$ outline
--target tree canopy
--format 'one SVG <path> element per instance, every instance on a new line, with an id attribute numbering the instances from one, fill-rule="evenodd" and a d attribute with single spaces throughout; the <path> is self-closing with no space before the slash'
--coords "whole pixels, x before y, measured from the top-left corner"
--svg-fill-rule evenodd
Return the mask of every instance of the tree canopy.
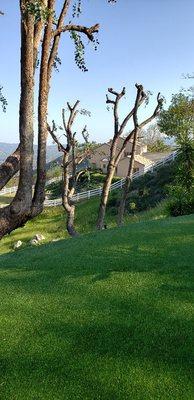
<path id="1" fill-rule="evenodd" d="M 176 94 L 172 95 L 171 103 L 168 109 L 161 112 L 158 125 L 159 125 L 161 132 L 165 133 L 168 137 L 174 137 L 177 143 L 179 143 L 189 137 L 193 139 L 194 129 L 194 98 L 193 94 L 191 90 L 186 91 L 182 90 Z"/>

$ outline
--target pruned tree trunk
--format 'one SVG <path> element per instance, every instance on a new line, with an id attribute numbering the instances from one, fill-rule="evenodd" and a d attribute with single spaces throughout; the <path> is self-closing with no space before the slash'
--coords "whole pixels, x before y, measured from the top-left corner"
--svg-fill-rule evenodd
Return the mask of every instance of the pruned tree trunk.
<path id="1" fill-rule="evenodd" d="M 4 187 L 15 174 L 19 171 L 20 161 L 20 146 L 18 146 L 16 150 L 10 155 L 7 158 L 0 166 L 0 190 Z"/>
<path id="2" fill-rule="evenodd" d="M 104 225 L 104 221 L 107 203 L 108 198 L 110 190 L 112 179 L 114 175 L 115 170 L 124 153 L 126 147 L 130 140 L 134 136 L 136 129 L 137 123 L 135 122 L 137 118 L 137 111 L 140 106 L 145 100 L 147 96 L 143 89 L 143 86 L 136 84 L 135 86 L 137 90 L 135 105 L 123 120 L 122 123 L 119 123 L 118 108 L 119 102 L 121 98 L 125 95 L 125 88 L 123 88 L 121 92 L 117 92 L 111 88 L 108 89 L 108 92 L 115 96 L 114 100 L 110 99 L 107 94 L 106 99 L 106 104 L 113 104 L 114 126 L 114 135 L 112 140 L 112 144 L 110 148 L 110 157 L 107 170 L 107 175 L 103 186 L 103 190 L 101 196 L 101 200 L 98 213 L 97 225 L 97 229 L 103 229 Z M 160 97 L 160 93 L 158 93 L 157 100 L 157 105 L 155 109 L 153 114 L 139 125 L 139 128 L 141 128 L 148 123 L 152 121 L 159 113 L 163 103 L 163 98 Z M 118 141 L 127 125 L 128 121 L 133 117 L 135 124 L 135 128 L 130 132 L 126 136 L 120 149 L 118 147 Z"/>
<path id="3" fill-rule="evenodd" d="M 135 157 L 136 147 L 137 140 L 138 134 L 138 129 L 136 129 L 134 134 L 133 141 L 131 158 L 130 159 L 128 171 L 123 188 L 123 189 L 119 206 L 118 211 L 118 226 L 120 226 L 123 224 L 123 220 L 125 211 L 126 203 L 128 197 L 129 191 L 131 185 L 133 173 Z"/>
<path id="4" fill-rule="evenodd" d="M 63 108 L 62 112 L 62 116 L 64 132 L 64 136 L 66 137 L 66 145 L 63 145 L 61 141 L 57 137 L 55 133 L 57 129 L 54 122 L 52 128 L 48 124 L 48 130 L 57 146 L 58 146 L 58 150 L 63 152 L 63 176 L 62 199 L 62 204 L 66 212 L 67 216 L 66 223 L 66 227 L 69 234 L 73 237 L 78 235 L 78 234 L 74 226 L 75 208 L 72 198 L 75 192 L 77 184 L 79 178 L 83 172 L 83 170 L 77 171 L 77 167 L 90 153 L 91 155 L 92 150 L 88 141 L 88 136 L 87 127 L 85 126 L 82 131 L 82 135 L 84 139 L 85 143 L 85 148 L 82 153 L 78 149 L 78 143 L 76 139 L 76 132 L 73 133 L 72 128 L 75 119 L 77 114 L 79 113 L 87 115 L 88 112 L 85 110 L 78 110 L 77 107 L 79 102 L 78 99 L 72 108 L 69 103 L 67 103 L 69 114 L 68 120 L 66 122 L 65 111 Z M 70 182 L 70 174 L 71 176 L 71 185 Z"/>
<path id="5" fill-rule="evenodd" d="M 66 227 L 69 234 L 69 235 L 73 237 L 78 236 L 78 232 L 76 231 L 74 226 L 75 210 L 75 206 L 73 205 L 65 204 L 64 207 L 66 211 L 67 214 Z"/>
<path id="6" fill-rule="evenodd" d="M 127 175 L 124 185 L 122 195 L 119 206 L 118 211 L 118 219 L 117 223 L 119 227 L 120 226 L 123 224 L 123 218 L 124 216 L 126 203 L 130 187 L 131 183 L 131 179 L 130 175 Z"/>
<path id="7" fill-rule="evenodd" d="M 101 196 L 101 200 L 99 208 L 97 223 L 97 229 L 103 229 L 107 203 L 109 195 L 111 183 L 117 166 L 123 154 L 127 144 L 132 136 L 133 132 L 129 133 L 125 139 L 122 148 L 118 150 L 118 142 L 128 122 L 133 115 L 135 110 L 135 105 L 132 109 L 126 116 L 121 124 L 119 123 L 118 106 L 121 99 L 125 94 L 125 88 L 124 86 L 121 92 L 117 92 L 111 88 L 108 89 L 108 92 L 115 96 L 115 99 L 113 100 L 106 96 L 106 104 L 113 104 L 114 126 L 114 134 L 110 150 L 110 159 L 108 165 L 107 171 L 107 175 L 103 186 L 103 190 Z M 136 85 L 137 91 L 136 102 L 139 108 L 141 103 L 145 100 L 146 96 L 143 90 L 142 85 Z"/>
<path id="8" fill-rule="evenodd" d="M 109 165 L 108 170 L 105 181 L 103 187 L 102 196 L 101 194 L 101 199 L 98 216 L 97 225 L 97 229 L 99 229 L 99 230 L 104 228 L 104 220 L 106 211 L 107 203 L 109 195 L 111 183 L 114 176 L 115 171 L 115 167 L 111 165 Z"/>
<path id="9" fill-rule="evenodd" d="M 69 197 L 70 192 L 69 183 L 69 168 L 68 164 L 69 158 L 69 153 L 64 153 L 63 160 L 63 185 L 62 200 L 62 204 L 65 210 L 67 215 L 66 222 L 66 227 L 69 234 L 73 237 L 78 236 L 78 234 L 75 229 L 74 227 L 75 207 L 72 203 L 72 201 Z M 74 192 L 72 192 L 71 197 L 73 193 Z"/>
<path id="10" fill-rule="evenodd" d="M 78 234 L 76 231 L 74 227 L 74 221 L 75 207 L 76 206 L 72 205 L 70 211 L 67 212 L 67 230 L 70 235 L 70 236 L 74 237 L 79 235 Z"/>

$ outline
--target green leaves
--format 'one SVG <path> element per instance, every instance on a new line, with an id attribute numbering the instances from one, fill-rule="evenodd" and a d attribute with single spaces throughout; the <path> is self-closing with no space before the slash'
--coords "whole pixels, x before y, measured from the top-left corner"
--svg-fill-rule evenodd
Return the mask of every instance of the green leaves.
<path id="1" fill-rule="evenodd" d="M 81 0 L 75 0 L 73 5 L 73 9 L 72 16 L 73 18 L 77 17 L 78 19 L 81 13 L 82 13 L 81 6 Z"/>
<path id="2" fill-rule="evenodd" d="M 54 61 L 53 66 L 56 72 L 59 72 L 59 67 L 60 67 L 62 63 L 61 58 L 57 55 L 56 54 Z"/>
<path id="3" fill-rule="evenodd" d="M 81 37 L 77 32 L 73 31 L 71 31 L 70 34 L 71 39 L 74 41 L 75 49 L 75 62 L 79 69 L 83 72 L 87 72 L 88 70 L 85 63 L 85 47 L 81 39 Z"/>
<path id="4" fill-rule="evenodd" d="M 41 0 L 36 0 L 38 1 L 31 2 L 29 1 L 26 6 L 26 12 L 30 13 L 35 16 L 35 22 L 37 22 L 40 20 L 47 21 L 48 17 L 53 14 L 53 18 L 54 16 L 54 12 L 47 7 L 44 6 L 40 1 Z"/>
<path id="5" fill-rule="evenodd" d="M 7 107 L 8 103 L 2 92 L 3 87 L 1 85 L 0 87 L 0 101 L 2 108 L 2 109 L 5 114 Z"/>
<path id="6" fill-rule="evenodd" d="M 172 95 L 171 103 L 168 110 L 163 110 L 160 115 L 158 124 L 162 132 L 171 137 L 175 137 L 176 141 L 180 143 L 185 138 L 194 134 L 194 98 L 191 92 L 186 92 L 182 90 L 178 93 Z"/>

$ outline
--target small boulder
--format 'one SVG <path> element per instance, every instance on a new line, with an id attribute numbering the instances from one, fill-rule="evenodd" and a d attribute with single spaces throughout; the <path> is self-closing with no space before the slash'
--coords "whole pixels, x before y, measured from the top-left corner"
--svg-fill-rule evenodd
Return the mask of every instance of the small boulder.
<path id="1" fill-rule="evenodd" d="M 46 239 L 45 238 L 42 234 L 36 234 L 33 239 L 37 240 L 38 242 Z"/>
<path id="2" fill-rule="evenodd" d="M 22 242 L 23 241 L 19 240 L 14 244 L 14 247 L 13 245 L 14 250 L 17 249 L 22 246 Z"/>
<path id="3" fill-rule="evenodd" d="M 30 244 L 33 245 L 37 245 L 40 243 L 34 238 L 30 240 Z"/>

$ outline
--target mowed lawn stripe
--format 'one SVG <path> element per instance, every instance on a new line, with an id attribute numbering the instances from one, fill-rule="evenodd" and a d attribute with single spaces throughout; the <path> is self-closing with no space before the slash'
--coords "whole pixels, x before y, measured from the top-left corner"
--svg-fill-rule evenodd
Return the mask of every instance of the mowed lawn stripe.
<path id="1" fill-rule="evenodd" d="M 28 248 L 0 256 L 0 280 L 1 284 L 0 299 L 1 308 L 0 317 L 0 361 L 0 400 L 13 400 L 112 399 L 193 400 L 194 394 L 194 215 L 178 218 L 135 223 L 118 229 L 111 229 L 82 236 L 75 239 L 64 240 L 34 248 Z"/>

